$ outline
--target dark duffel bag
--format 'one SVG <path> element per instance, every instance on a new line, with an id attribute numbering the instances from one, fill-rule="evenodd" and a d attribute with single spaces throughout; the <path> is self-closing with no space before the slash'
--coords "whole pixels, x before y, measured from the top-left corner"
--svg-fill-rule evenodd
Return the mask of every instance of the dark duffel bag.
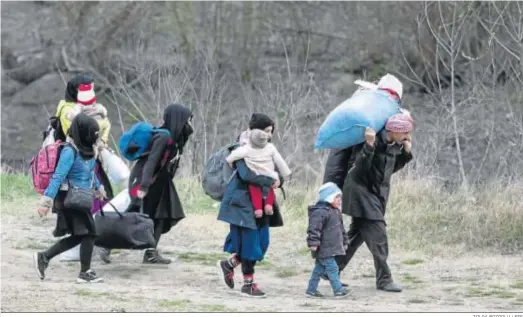
<path id="1" fill-rule="evenodd" d="M 95 223 L 97 234 L 95 241 L 96 246 L 108 249 L 140 249 L 155 248 L 156 244 L 154 236 L 154 224 L 152 219 L 146 214 L 134 212 L 130 212 L 120 213 L 113 205 L 109 203 L 116 212 L 104 213 L 102 209 L 95 217 Z"/>

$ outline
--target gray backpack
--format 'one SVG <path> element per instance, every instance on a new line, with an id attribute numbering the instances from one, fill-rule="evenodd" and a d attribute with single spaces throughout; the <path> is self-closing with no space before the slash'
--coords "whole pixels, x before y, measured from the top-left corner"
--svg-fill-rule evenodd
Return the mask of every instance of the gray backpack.
<path id="1" fill-rule="evenodd" d="M 237 172 L 228 165 L 225 159 L 231 153 L 231 149 L 238 144 L 234 143 L 235 144 L 230 144 L 221 148 L 207 160 L 202 173 L 202 186 L 206 194 L 216 201 L 220 201 L 222 200 L 227 186 Z"/>

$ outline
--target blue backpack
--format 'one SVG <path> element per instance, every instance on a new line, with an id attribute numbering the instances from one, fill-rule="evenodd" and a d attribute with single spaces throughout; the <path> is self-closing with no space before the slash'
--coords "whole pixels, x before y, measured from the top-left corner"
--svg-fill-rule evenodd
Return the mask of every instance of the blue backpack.
<path id="1" fill-rule="evenodd" d="M 119 149 L 121 153 L 124 158 L 130 161 L 136 160 L 145 155 L 150 143 L 153 134 L 158 132 L 167 134 L 170 136 L 169 130 L 156 128 L 150 123 L 145 121 L 142 121 L 135 124 L 126 132 L 122 135 L 119 141 Z"/>

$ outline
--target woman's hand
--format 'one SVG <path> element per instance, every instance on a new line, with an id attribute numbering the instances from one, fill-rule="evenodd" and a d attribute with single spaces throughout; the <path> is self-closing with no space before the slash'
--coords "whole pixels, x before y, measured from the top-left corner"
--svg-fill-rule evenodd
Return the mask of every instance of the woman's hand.
<path id="1" fill-rule="evenodd" d="M 43 196 L 42 196 L 38 204 L 37 211 L 40 217 L 46 216 L 48 213 L 53 203 L 53 199 L 49 197 Z"/>
<path id="2" fill-rule="evenodd" d="M 50 208 L 48 207 L 39 207 L 38 206 L 37 211 L 40 217 L 43 217 L 47 215 L 49 211 Z"/>
<path id="3" fill-rule="evenodd" d="M 137 191 L 137 196 L 139 199 L 143 199 L 145 197 L 146 193 L 146 191 L 140 190 Z"/>
<path id="4" fill-rule="evenodd" d="M 279 188 L 281 184 L 279 180 L 275 180 L 272 185 L 272 188 L 275 189 Z"/>
<path id="5" fill-rule="evenodd" d="M 100 140 L 98 142 L 97 148 L 98 146 L 98 151 L 101 151 L 107 147 L 107 145 L 104 141 Z"/>
<path id="6" fill-rule="evenodd" d="M 104 201 L 107 200 L 107 195 L 103 186 L 99 186 L 101 187 L 99 189 L 95 191 L 95 195 L 96 199 Z"/>

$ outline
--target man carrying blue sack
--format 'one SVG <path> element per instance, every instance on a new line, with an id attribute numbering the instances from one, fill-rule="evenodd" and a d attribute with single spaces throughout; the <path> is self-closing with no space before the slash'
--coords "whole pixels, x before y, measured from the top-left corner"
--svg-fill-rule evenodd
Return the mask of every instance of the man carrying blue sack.
<path id="1" fill-rule="evenodd" d="M 401 292 L 403 288 L 393 282 L 390 270 L 387 263 L 388 253 L 388 242 L 386 230 L 385 215 L 386 207 L 389 196 L 391 179 L 392 174 L 402 169 L 413 157 L 411 153 L 411 133 L 413 129 L 413 119 L 407 111 L 391 116 L 387 121 L 385 128 L 377 133 L 368 127 L 365 132 L 365 142 L 347 149 L 331 151 L 326 166 L 324 183 L 333 182 L 343 189 L 342 212 L 353 218 L 348 232 L 349 244 L 345 255 L 335 257 L 341 274 L 359 247 L 365 242 L 373 256 L 376 272 L 376 285 L 379 290 L 391 292 Z"/>

